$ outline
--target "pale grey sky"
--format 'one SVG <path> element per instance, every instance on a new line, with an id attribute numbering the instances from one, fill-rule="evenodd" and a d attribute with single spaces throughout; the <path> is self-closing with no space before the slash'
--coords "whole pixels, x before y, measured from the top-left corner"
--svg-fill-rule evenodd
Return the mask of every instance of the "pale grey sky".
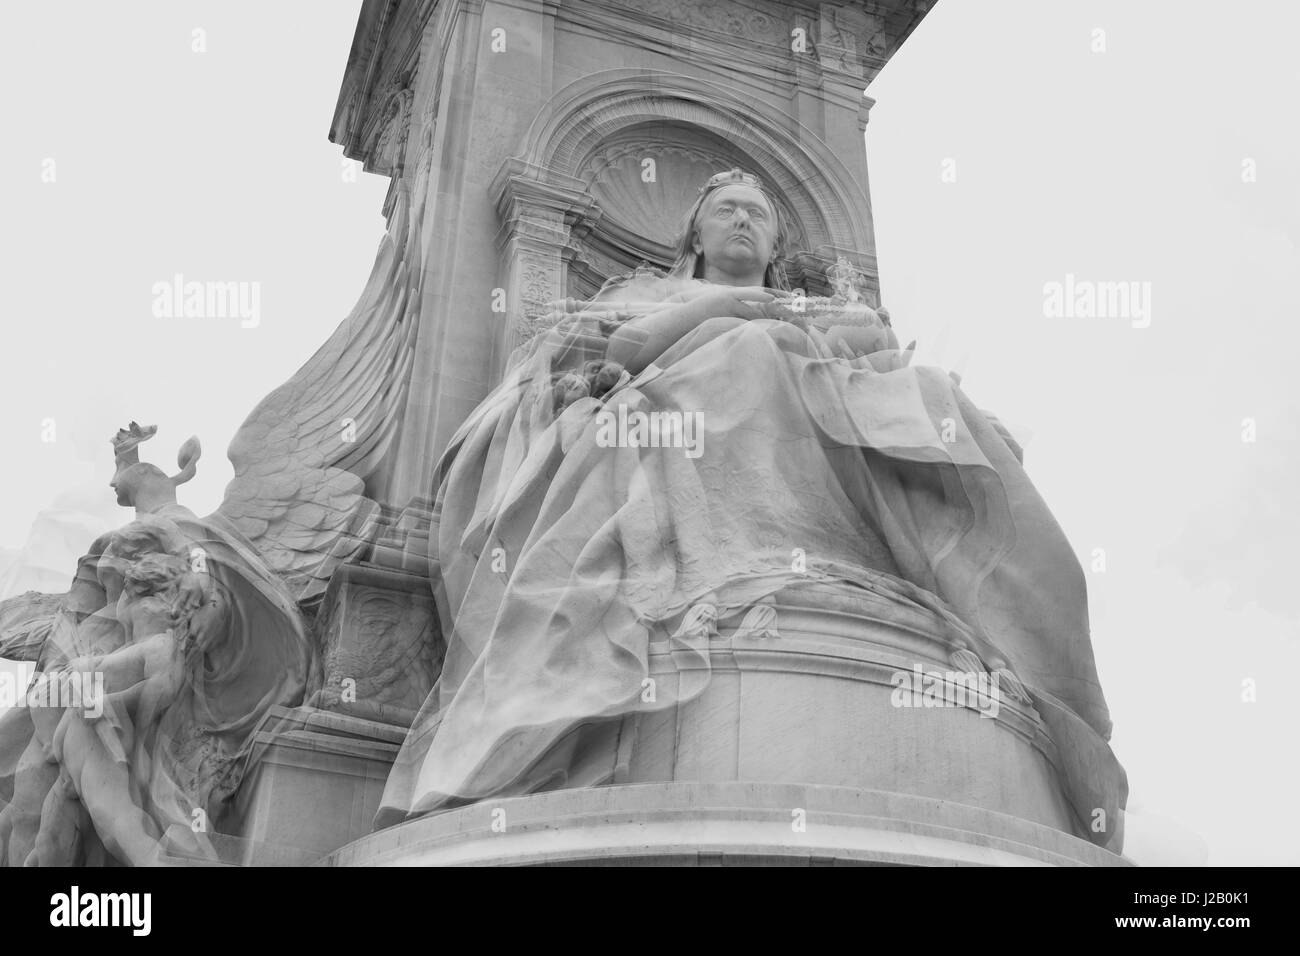
<path id="1" fill-rule="evenodd" d="M 1203 2 L 940 2 L 869 91 L 875 99 L 867 139 L 884 299 L 903 338 L 920 340 L 917 361 L 960 368 L 968 394 L 1025 436 L 1027 468 L 1088 569 L 1094 646 L 1131 787 L 1130 853 L 1139 859 L 1300 864 L 1300 842 L 1285 822 L 1294 789 L 1296 716 L 1284 689 L 1300 664 L 1300 618 L 1290 587 L 1300 523 L 1291 491 L 1300 462 L 1294 360 L 1300 299 L 1300 134 L 1291 118 L 1300 88 L 1300 68 L 1291 50 L 1300 7 L 1257 0 L 1224 10 Z M 0 60 L 12 136 L 0 159 L 7 308 L 0 399 L 14 411 L 0 520 L 0 549 L 21 549 L 37 512 L 58 505 L 60 547 L 75 555 L 96 529 L 121 520 L 109 490 L 111 432 L 131 418 L 161 426 L 143 457 L 169 466 L 184 438 L 197 433 L 206 451 L 181 499 L 201 514 L 215 508 L 231 472 L 223 450 L 250 408 L 314 352 L 358 298 L 382 232 L 383 178 L 343 179 L 340 152 L 326 137 L 359 6 L 357 0 L 24 4 L 6 12 L 7 52 Z M 260 282 L 261 322 L 253 329 L 232 320 L 157 321 L 151 314 L 152 285 L 179 272 L 192 279 Z M 1051 318 L 1044 314 L 1044 284 L 1075 280 L 1150 283 L 1150 325 L 1126 318 Z M 207 30 L 207 53 L 190 52 L 194 28 Z M 41 182 L 44 160 L 55 160 L 55 182 Z M 1243 681 L 1255 681 L 1255 703 L 1243 701 Z M 55 420 L 55 441 L 41 441 L 46 419 Z M 1253 419 L 1255 441 L 1243 441 L 1243 419 Z"/>

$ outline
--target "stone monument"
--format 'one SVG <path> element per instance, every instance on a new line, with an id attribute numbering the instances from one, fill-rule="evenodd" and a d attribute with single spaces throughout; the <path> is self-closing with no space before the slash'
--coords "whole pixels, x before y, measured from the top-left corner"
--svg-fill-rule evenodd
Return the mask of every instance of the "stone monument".
<path id="1" fill-rule="evenodd" d="M 90 795 L 76 781 L 94 746 L 41 743 L 61 726 L 90 726 L 73 708 L 32 710 L 0 727 L 0 860 L 206 864 L 870 863 L 1121 864 L 1125 778 L 1107 743 L 1110 726 L 1092 658 L 1083 576 L 1063 535 L 1025 474 L 1017 442 L 943 370 L 915 366 L 881 303 L 863 137 L 872 101 L 862 92 L 927 13 L 920 0 L 687 3 L 680 0 L 364 0 L 330 136 L 369 171 L 390 176 L 388 232 L 361 300 L 312 360 L 254 410 L 228 450 L 236 471 L 220 510 L 203 520 L 181 512 L 153 472 L 128 498 L 170 527 L 124 558 L 136 590 L 120 588 L 103 556 L 125 546 L 98 541 L 67 597 L 28 596 L 0 605 L 0 646 L 38 662 L 37 685 L 67 671 L 49 634 L 110 634 L 108 657 L 146 645 L 163 664 L 136 679 L 157 690 L 141 718 L 130 685 L 110 690 L 117 718 L 167 727 L 150 741 L 209 740 L 157 802 L 124 788 Z M 249 639 L 263 658 L 226 674 L 227 736 L 185 702 L 211 698 L 213 659 Z M 261 629 L 248 638 L 244 608 L 261 609 Z M 208 571 L 183 564 L 197 546 Z M 142 822 L 120 833 L 109 818 Z"/>

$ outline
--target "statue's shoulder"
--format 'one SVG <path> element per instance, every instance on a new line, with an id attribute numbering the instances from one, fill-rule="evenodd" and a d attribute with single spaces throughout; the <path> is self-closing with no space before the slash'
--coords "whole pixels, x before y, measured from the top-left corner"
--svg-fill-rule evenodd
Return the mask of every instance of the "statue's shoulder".
<path id="1" fill-rule="evenodd" d="M 644 264 L 631 272 L 612 277 L 604 284 L 593 301 L 660 302 L 679 290 L 683 280 L 668 277 L 661 271 Z"/>

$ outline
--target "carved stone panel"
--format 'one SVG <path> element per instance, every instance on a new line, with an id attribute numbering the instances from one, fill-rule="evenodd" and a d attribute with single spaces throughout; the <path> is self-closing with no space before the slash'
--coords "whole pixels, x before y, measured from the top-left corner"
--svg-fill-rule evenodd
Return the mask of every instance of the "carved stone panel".
<path id="1" fill-rule="evenodd" d="M 409 724 L 440 674 L 445 649 L 430 583 L 422 576 L 352 565 L 341 567 L 330 581 L 316 631 L 316 658 L 308 688 L 307 703 L 320 708 L 395 724 Z"/>
<path id="2" fill-rule="evenodd" d="M 633 9 L 638 15 L 668 21 L 678 30 L 691 29 L 737 37 L 753 42 L 784 43 L 789 33 L 782 4 L 769 2 L 727 3 L 683 3 L 678 0 L 617 0 L 611 5 Z"/>
<path id="3" fill-rule="evenodd" d="M 526 343 L 551 322 L 552 304 L 565 296 L 567 284 L 566 266 L 577 250 L 574 242 L 588 231 L 599 214 L 595 202 L 578 179 L 552 176 L 549 170 L 510 160 L 504 165 L 492 187 L 502 224 L 497 240 L 502 251 L 508 317 L 507 351 Z"/>
<path id="4" fill-rule="evenodd" d="M 551 304 L 562 297 L 559 263 L 555 258 L 544 258 L 536 255 L 526 254 L 521 257 L 519 276 L 519 307 L 515 322 L 514 332 L 520 343 L 526 343 L 552 323 L 548 317 L 552 311 Z"/>

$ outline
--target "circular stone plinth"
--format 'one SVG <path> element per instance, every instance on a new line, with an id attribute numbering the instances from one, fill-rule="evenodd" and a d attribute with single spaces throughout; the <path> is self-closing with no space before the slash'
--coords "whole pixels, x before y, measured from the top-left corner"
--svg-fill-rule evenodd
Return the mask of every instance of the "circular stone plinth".
<path id="1" fill-rule="evenodd" d="M 555 865 L 881 865 L 1102 866 L 1129 865 L 1125 859 L 1062 831 L 1004 814 L 927 797 L 821 785 L 674 782 L 566 790 L 484 802 L 419 818 L 352 842 L 323 859 L 323 866 Z"/>

